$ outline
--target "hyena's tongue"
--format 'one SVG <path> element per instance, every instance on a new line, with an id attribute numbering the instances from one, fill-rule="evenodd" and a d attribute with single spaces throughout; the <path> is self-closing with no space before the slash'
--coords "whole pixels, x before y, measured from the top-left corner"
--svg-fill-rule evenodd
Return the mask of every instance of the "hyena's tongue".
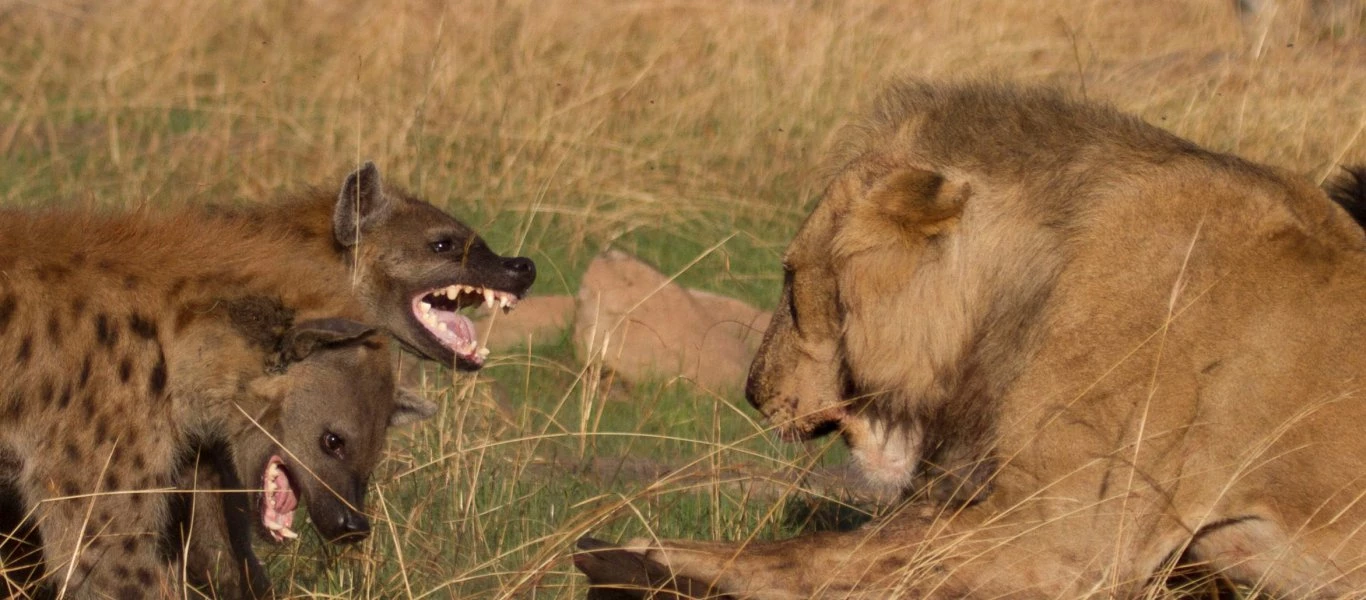
<path id="1" fill-rule="evenodd" d="M 505 292 L 482 288 L 452 285 L 427 292 L 413 299 L 413 314 L 422 325 L 444 345 L 469 362 L 482 364 L 489 351 L 478 344 L 476 331 L 470 319 L 456 312 L 466 308 L 483 305 L 489 308 L 511 309 L 517 302 L 516 296 Z"/>
<path id="2" fill-rule="evenodd" d="M 261 505 L 261 516 L 263 525 L 276 542 L 297 538 L 297 534 L 291 529 L 298 501 L 287 472 L 283 467 L 283 461 L 278 455 L 274 455 L 269 460 L 263 476 Z"/>

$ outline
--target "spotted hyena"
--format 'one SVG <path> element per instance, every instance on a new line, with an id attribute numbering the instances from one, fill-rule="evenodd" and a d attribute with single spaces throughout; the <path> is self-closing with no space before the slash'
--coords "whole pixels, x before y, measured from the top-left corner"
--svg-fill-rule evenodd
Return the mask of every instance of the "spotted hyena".
<path id="1" fill-rule="evenodd" d="M 340 542 L 366 535 L 369 526 L 362 511 L 366 480 L 379 455 L 384 426 L 432 413 L 432 404 L 395 390 L 386 346 L 363 321 L 365 312 L 336 270 L 292 253 L 290 241 L 244 223 L 207 218 L 195 210 L 159 216 L 134 214 L 114 216 L 60 211 L 41 214 L 0 213 L 0 445 L 0 481 L 9 519 L 37 535 L 1 547 L 5 564 L 24 563 L 26 550 L 40 547 L 43 584 L 73 597 L 161 597 L 179 594 L 169 558 L 178 555 L 177 491 L 196 460 L 226 489 L 262 489 L 235 497 L 248 508 L 228 520 L 243 526 L 252 517 L 272 539 L 292 537 L 292 513 L 302 500 L 323 536 Z M 235 551 L 244 536 L 238 527 L 227 527 Z"/>
<path id="2" fill-rule="evenodd" d="M 324 268 L 341 269 L 337 276 L 361 304 L 368 321 L 379 325 L 405 348 L 422 358 L 467 371 L 481 368 L 489 351 L 478 343 L 471 320 L 460 312 L 482 306 L 492 310 L 511 310 L 530 288 L 537 274 L 531 259 L 498 255 L 472 228 L 398 187 L 383 184 L 377 167 L 368 162 L 344 179 L 339 191 L 320 189 L 268 204 L 209 208 L 210 216 L 288 245 L 290 254 Z M 264 570 L 243 542 L 228 539 L 221 525 L 242 509 L 232 494 L 213 494 L 192 505 L 193 527 L 198 533 L 186 542 L 189 577 L 197 584 L 214 587 L 220 597 L 265 579 Z M 183 479 L 204 482 L 214 489 L 214 474 L 201 469 L 198 474 L 186 474 Z"/>
<path id="3" fill-rule="evenodd" d="M 208 240 L 229 236 L 264 240 L 297 262 L 312 265 L 319 279 L 346 282 L 323 293 L 349 295 L 359 302 L 366 321 L 380 325 L 404 347 L 422 357 L 465 370 L 479 369 L 487 352 L 476 343 L 469 320 L 457 311 L 479 305 L 509 309 L 525 294 L 535 279 L 535 266 L 529 259 L 496 255 L 472 229 L 429 204 L 395 187 L 382 185 L 378 170 L 369 162 L 344 180 L 339 192 L 314 191 L 269 204 L 212 208 L 197 217 L 210 219 Z M 176 540 L 186 551 L 190 581 L 203 585 L 219 584 L 217 592 L 229 596 L 244 588 L 260 593 L 265 574 L 246 540 L 228 538 L 226 522 L 242 521 L 247 503 L 239 494 L 212 493 L 199 496 L 200 502 L 177 503 L 175 513 L 187 521 L 178 530 L 193 530 L 193 536 Z M 14 493 L 0 485 L 0 532 L 24 533 L 32 524 L 18 519 L 27 512 Z M 194 468 L 214 463 L 210 456 L 187 460 L 178 480 L 203 488 L 219 488 L 219 477 L 213 468 Z M 30 530 L 28 535 L 0 536 L 0 556 L 22 556 L 35 545 L 20 542 L 37 538 Z M 0 446 L 0 472 L 8 465 L 4 447 Z"/>

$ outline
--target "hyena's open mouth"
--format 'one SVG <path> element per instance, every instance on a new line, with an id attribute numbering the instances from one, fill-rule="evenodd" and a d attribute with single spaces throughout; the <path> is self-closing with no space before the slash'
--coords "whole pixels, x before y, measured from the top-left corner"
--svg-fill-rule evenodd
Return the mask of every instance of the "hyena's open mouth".
<path id="1" fill-rule="evenodd" d="M 297 538 L 298 534 L 292 530 L 295 510 L 298 505 L 298 498 L 291 484 L 291 480 L 280 456 L 274 455 L 269 459 L 262 476 L 262 493 L 260 503 L 261 522 L 269 534 L 276 542 Z"/>
<path id="2" fill-rule="evenodd" d="M 457 311 L 470 307 L 485 306 L 491 309 L 500 308 L 506 312 L 512 309 L 520 299 L 516 294 L 482 287 L 463 285 L 452 285 L 422 293 L 413 299 L 413 312 L 418 321 L 443 345 L 451 350 L 460 358 L 475 365 L 481 365 L 490 350 L 479 345 L 472 321 Z"/>

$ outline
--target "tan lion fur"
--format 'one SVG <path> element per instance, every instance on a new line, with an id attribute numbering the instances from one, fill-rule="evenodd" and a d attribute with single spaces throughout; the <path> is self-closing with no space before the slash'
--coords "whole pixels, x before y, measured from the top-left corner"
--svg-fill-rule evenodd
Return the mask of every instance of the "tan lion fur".
<path id="1" fill-rule="evenodd" d="M 858 531 L 807 536 L 774 543 L 634 542 L 635 552 L 736 598 L 1032 597 L 1141 596 L 1177 558 L 1200 562 L 1236 582 L 1285 597 L 1335 597 L 1366 592 L 1366 444 L 1359 431 L 1366 416 L 1366 237 L 1344 210 L 1302 177 L 1201 148 L 1104 106 L 1071 100 L 1055 92 L 984 84 L 940 85 L 907 81 L 894 86 L 832 156 L 832 183 L 788 249 L 783 300 L 751 372 L 748 396 L 783 431 L 801 434 L 839 428 L 869 468 L 915 470 L 880 474 L 888 482 L 931 488 L 934 499 L 981 502 L 952 510 L 928 502 Z M 609 568 L 588 573 L 596 583 L 615 580 Z M 951 487 L 932 487 L 947 472 Z"/>

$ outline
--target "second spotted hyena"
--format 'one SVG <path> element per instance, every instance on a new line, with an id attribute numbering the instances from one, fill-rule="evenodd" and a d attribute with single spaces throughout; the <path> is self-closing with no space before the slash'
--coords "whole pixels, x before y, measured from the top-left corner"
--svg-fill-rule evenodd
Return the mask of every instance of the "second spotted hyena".
<path id="1" fill-rule="evenodd" d="M 324 536 L 337 541 L 364 535 L 369 529 L 362 511 L 365 483 L 379 456 L 385 427 L 432 413 L 432 404 L 395 390 L 386 347 L 362 321 L 365 313 L 334 275 L 311 261 L 292 257 L 279 236 L 261 236 L 247 223 L 227 223 L 188 212 L 163 216 L 9 212 L 0 215 L 0 485 L 8 503 L 21 508 L 41 540 L 43 584 L 73 597 L 167 597 L 180 594 L 167 557 L 177 556 L 173 496 L 192 457 L 209 458 L 212 474 L 230 489 L 253 489 L 247 511 L 273 539 L 290 538 L 293 509 L 303 503 Z M 25 547 L 9 545 L 0 560 L 22 563 Z"/>

